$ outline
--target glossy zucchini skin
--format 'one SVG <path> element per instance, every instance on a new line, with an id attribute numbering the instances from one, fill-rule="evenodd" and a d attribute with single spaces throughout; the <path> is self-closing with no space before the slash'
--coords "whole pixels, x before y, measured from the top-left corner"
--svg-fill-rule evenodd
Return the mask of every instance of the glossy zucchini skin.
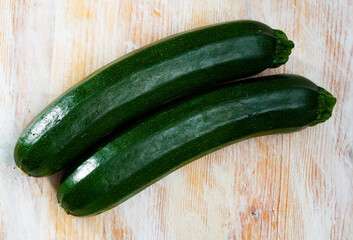
<path id="1" fill-rule="evenodd" d="M 68 214 L 79 216 L 88 216 L 98 214 L 114 207 L 175 170 L 194 160 L 223 147 L 247 138 L 269 134 L 284 133 L 300 130 L 327 120 L 330 116 L 336 101 L 332 95 L 309 80 L 300 76 L 290 75 L 278 75 L 225 84 L 214 89 L 210 89 L 170 105 L 142 120 L 125 131 L 116 135 L 111 141 L 86 158 L 84 162 L 76 168 L 71 170 L 63 179 L 57 191 L 58 201 Z"/>
<path id="2" fill-rule="evenodd" d="M 126 55 L 88 76 L 82 81 L 67 91 L 47 107 L 25 128 L 20 136 L 16 146 L 14 155 L 17 166 L 29 175 L 39 177 L 52 174 L 66 166 L 92 146 L 99 140 L 117 128 L 121 128 L 132 120 L 168 101 L 188 93 L 213 84 L 256 74 L 270 67 L 276 67 L 286 62 L 293 46 L 292 42 L 288 40 L 283 32 L 271 28 L 261 23 L 252 21 L 236 21 L 209 26 L 175 35 Z"/>

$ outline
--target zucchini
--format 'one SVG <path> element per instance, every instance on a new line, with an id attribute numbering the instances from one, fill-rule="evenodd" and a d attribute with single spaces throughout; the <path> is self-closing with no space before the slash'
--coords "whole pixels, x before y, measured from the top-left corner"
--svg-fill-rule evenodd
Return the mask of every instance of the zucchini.
<path id="1" fill-rule="evenodd" d="M 225 84 L 213 89 L 209 89 L 169 105 L 143 119 L 124 131 L 115 135 L 107 144 L 100 146 L 98 150 L 90 155 L 78 167 L 71 170 L 62 180 L 57 193 L 58 202 L 68 214 L 79 216 L 88 216 L 98 214 L 114 207 L 175 170 L 194 160 L 223 147 L 247 138 L 271 134 L 292 132 L 300 130 L 308 126 L 312 126 L 329 119 L 336 100 L 331 94 L 304 77 L 292 75 L 278 75 Z"/>
<path id="2" fill-rule="evenodd" d="M 116 128 L 121 128 L 132 120 L 168 101 L 188 93 L 213 84 L 256 74 L 270 67 L 277 67 L 286 62 L 294 44 L 288 40 L 283 32 L 271 28 L 261 23 L 252 21 L 235 21 L 210 26 L 175 35 L 126 55 L 88 76 L 82 81 L 70 89 L 52 103 L 37 116 L 22 132 L 16 145 L 14 155 L 17 166 L 29 175 L 39 177 L 53 174 L 69 164 L 97 142 Z"/>

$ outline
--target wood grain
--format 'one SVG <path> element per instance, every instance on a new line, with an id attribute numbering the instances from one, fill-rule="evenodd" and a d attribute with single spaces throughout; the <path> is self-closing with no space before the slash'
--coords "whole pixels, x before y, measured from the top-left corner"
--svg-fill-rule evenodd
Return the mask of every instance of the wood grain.
<path id="1" fill-rule="evenodd" d="M 319 1 L 301 0 L 282 1 L 278 0 L 212 0 L 208 1 L 196 0 L 56 0 L 8 0 L 0 2 L 0 220 L 0 239 L 232 239 L 350 239 L 353 234 L 353 123 L 353 18 L 353 0 L 323 0 Z M 236 19 L 255 19 L 266 23 L 272 27 L 284 30 L 297 45 L 288 63 L 281 68 L 266 71 L 260 75 L 285 72 L 303 75 L 332 92 L 337 98 L 337 104 L 331 119 L 324 124 L 297 133 L 256 138 L 232 145 L 198 160 L 175 172 L 109 212 L 90 218 L 78 218 L 67 216 L 57 203 L 55 190 L 58 184 L 59 175 L 40 179 L 29 178 L 16 169 L 13 160 L 13 150 L 17 137 L 26 124 L 50 102 L 68 88 L 93 71 L 126 53 L 174 33 L 209 24 Z"/>

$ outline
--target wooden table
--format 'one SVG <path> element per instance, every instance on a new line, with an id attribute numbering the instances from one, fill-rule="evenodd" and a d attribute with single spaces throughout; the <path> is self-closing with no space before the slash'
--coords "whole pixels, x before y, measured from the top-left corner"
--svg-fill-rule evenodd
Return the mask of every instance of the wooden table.
<path id="1" fill-rule="evenodd" d="M 353 0 L 348 0 L 290 1 L 272 0 L 212 0 L 206 1 L 186 0 L 44 0 L 0 0 L 0 239 L 11 239 L 208 239 L 353 239 L 353 233 L 353 17 Z M 58 175 L 41 179 L 29 178 L 16 169 L 13 159 L 13 147 L 20 132 L 30 120 L 53 99 L 88 74 L 126 53 L 174 33 L 208 24 L 237 19 L 255 19 L 266 23 L 272 27 L 284 30 L 297 45 L 287 64 L 275 70 L 265 71 L 262 75 L 285 72 L 303 75 L 332 92 L 338 100 L 332 117 L 328 122 L 297 133 L 256 138 L 238 143 L 202 158 L 170 175 L 114 209 L 96 217 L 80 218 L 69 216 L 58 206 L 55 192 L 59 179 Z"/>

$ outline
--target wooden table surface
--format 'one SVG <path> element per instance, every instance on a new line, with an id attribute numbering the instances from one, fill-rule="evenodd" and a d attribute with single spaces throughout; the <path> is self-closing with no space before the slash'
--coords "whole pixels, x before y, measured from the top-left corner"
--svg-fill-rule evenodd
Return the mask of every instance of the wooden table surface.
<path id="1" fill-rule="evenodd" d="M 353 239 L 353 127 L 353 0 L 347 0 L 257 0 L 87 0 L 0 0 L 0 239 L 161 239 Z M 252 19 L 264 22 L 272 27 L 284 30 L 296 46 L 287 64 L 275 70 L 266 71 L 260 75 L 285 72 L 303 75 L 333 93 L 338 99 L 331 119 L 325 123 L 296 133 L 255 138 L 232 145 L 198 160 L 175 172 L 114 209 L 98 216 L 89 218 L 78 218 L 67 215 L 57 204 L 56 195 L 59 175 L 38 179 L 27 177 L 16 168 L 13 159 L 14 144 L 25 125 L 49 103 L 65 90 L 93 71 L 126 53 L 171 34 L 209 24 L 236 19 Z"/>

